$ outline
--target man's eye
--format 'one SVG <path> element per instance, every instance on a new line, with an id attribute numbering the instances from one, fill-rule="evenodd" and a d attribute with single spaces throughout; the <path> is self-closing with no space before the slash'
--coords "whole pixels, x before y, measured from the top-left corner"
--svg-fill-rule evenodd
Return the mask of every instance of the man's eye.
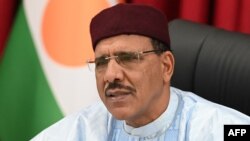
<path id="1" fill-rule="evenodd" d="M 123 53 L 125 54 L 120 54 L 119 57 L 120 61 L 124 62 L 123 61 L 129 62 L 138 60 L 138 55 L 134 53 Z"/>
<path id="2" fill-rule="evenodd" d="M 100 67 L 106 65 L 108 62 L 108 60 L 103 57 L 101 58 L 99 58 L 95 60 L 95 63 L 96 67 Z"/>

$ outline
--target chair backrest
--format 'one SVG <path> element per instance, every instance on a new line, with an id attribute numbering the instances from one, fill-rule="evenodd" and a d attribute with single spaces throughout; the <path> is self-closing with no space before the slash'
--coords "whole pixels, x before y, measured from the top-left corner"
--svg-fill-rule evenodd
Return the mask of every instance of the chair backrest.
<path id="1" fill-rule="evenodd" d="M 169 27 L 171 41 L 171 45 L 176 62 L 174 74 L 172 80 L 171 85 L 180 89 L 194 92 L 198 95 L 212 101 L 238 110 L 250 116 L 250 35 L 227 31 L 213 27 L 192 22 L 184 20 L 175 20 L 170 22 Z"/>

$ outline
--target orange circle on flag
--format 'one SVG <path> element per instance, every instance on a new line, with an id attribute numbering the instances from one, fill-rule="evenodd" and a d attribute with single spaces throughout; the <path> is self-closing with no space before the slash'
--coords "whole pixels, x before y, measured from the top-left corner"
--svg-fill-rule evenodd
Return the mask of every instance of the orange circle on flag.
<path id="1" fill-rule="evenodd" d="M 89 26 L 91 18 L 97 13 L 104 8 L 108 7 L 108 4 L 106 0 L 73 0 L 75 1 L 69 0 L 50 0 L 45 10 L 42 23 L 42 38 L 46 52 L 54 61 L 60 64 L 68 66 L 82 66 L 86 64 L 86 60 L 94 56 L 89 31 Z"/>

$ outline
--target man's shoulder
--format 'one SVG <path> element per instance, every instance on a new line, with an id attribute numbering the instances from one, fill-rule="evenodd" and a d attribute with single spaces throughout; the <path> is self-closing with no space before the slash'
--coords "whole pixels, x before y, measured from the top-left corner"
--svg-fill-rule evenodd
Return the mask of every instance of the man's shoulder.
<path id="1" fill-rule="evenodd" d="M 231 124 L 250 124 L 250 117 L 240 112 L 233 109 L 213 102 L 205 99 L 191 92 L 184 91 L 174 88 L 172 88 L 172 93 L 175 93 L 179 98 L 179 106 L 181 110 L 180 120 L 180 129 L 189 135 L 185 135 L 185 137 L 188 137 L 188 140 L 201 140 L 205 141 L 216 140 L 223 140 L 223 133 L 224 125 Z"/>
<path id="2" fill-rule="evenodd" d="M 98 102 L 85 108 L 81 110 L 80 111 L 65 117 L 41 132 L 36 137 L 32 139 L 32 141 L 49 140 L 53 140 L 68 139 L 70 140 L 74 138 L 85 138 L 88 136 L 86 135 L 91 136 L 91 134 L 95 132 L 92 131 L 99 132 L 107 132 L 106 130 L 108 122 L 109 121 L 110 121 L 112 117 L 105 107 L 101 102 Z"/>
<path id="3" fill-rule="evenodd" d="M 236 110 L 226 106 L 219 104 L 213 102 L 205 99 L 191 92 L 185 91 L 175 88 L 171 88 L 172 92 L 176 93 L 178 95 L 181 100 L 183 104 L 185 114 L 187 114 L 193 118 L 197 119 L 197 118 L 210 120 L 215 119 L 217 120 L 214 120 L 225 124 L 227 123 L 231 124 L 236 123 L 240 124 L 241 123 L 246 123 L 250 124 L 250 117 Z"/>

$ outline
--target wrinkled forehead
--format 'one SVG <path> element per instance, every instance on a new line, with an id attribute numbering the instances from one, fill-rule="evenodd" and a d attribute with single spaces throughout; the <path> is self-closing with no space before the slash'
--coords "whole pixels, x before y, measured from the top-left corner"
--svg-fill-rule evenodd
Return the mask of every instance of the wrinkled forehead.
<path id="1" fill-rule="evenodd" d="M 101 54 L 112 54 L 118 52 L 135 52 L 147 50 L 153 48 L 151 42 L 151 38 L 150 38 L 146 36 L 132 34 L 130 35 L 122 34 L 124 35 L 119 35 L 103 39 L 101 41 L 100 40 L 96 46 L 95 53 L 96 55 Z"/>

